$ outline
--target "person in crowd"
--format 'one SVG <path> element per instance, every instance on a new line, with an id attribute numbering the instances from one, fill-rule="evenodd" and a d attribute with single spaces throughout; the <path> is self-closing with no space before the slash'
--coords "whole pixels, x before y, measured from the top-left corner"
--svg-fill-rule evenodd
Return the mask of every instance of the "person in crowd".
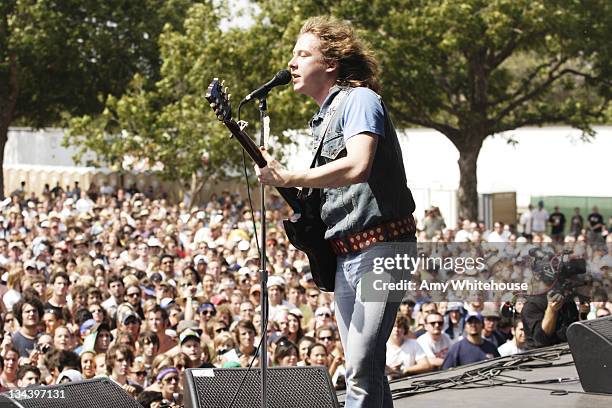
<path id="1" fill-rule="evenodd" d="M 252 360 L 256 355 L 257 349 L 255 345 L 255 339 L 256 331 L 253 323 L 246 321 L 239 321 L 234 331 L 235 340 L 237 345 L 236 352 L 242 367 L 248 367 Z M 255 360 L 254 367 L 258 364 Z"/>
<path id="2" fill-rule="evenodd" d="M 523 321 L 520 319 L 516 319 L 513 321 L 512 334 L 512 339 L 498 347 L 498 351 L 501 357 L 520 353 L 526 351 L 526 340 Z"/>
<path id="3" fill-rule="evenodd" d="M 16 349 L 20 357 L 29 357 L 36 347 L 34 347 L 39 325 L 44 312 L 44 308 L 42 302 L 36 297 L 24 297 L 13 306 L 13 313 L 20 327 L 12 336 L 12 342 Z M 5 373 L 7 370 L 8 365 L 5 356 Z"/>
<path id="4" fill-rule="evenodd" d="M 570 324 L 579 320 L 578 310 L 573 299 L 562 295 L 561 293 L 551 291 L 545 294 L 529 296 L 522 310 L 521 315 L 524 324 L 524 328 L 526 339 L 526 348 L 530 349 L 548 346 L 562 343 L 567 341 L 567 329 Z"/>
<path id="5" fill-rule="evenodd" d="M 417 343 L 420 345 L 428 359 L 433 369 L 439 369 L 442 365 L 450 347 L 453 343 L 453 341 L 446 333 L 442 332 L 444 324 L 444 318 L 439 312 L 433 312 L 425 317 L 425 327 L 427 332 L 417 338 Z"/>
<path id="6" fill-rule="evenodd" d="M 294 343 L 289 340 L 285 338 L 284 341 L 278 341 L 275 349 L 273 362 L 275 366 L 296 366 L 298 361 L 298 348 Z"/>
<path id="7" fill-rule="evenodd" d="M 96 373 L 95 352 L 90 350 L 91 351 L 85 351 L 80 354 L 81 371 L 84 379 L 91 379 L 95 377 Z"/>
<path id="8" fill-rule="evenodd" d="M 431 365 L 425 353 L 419 343 L 415 340 L 408 337 L 409 333 L 409 322 L 404 316 L 397 316 L 395 322 L 391 335 L 387 344 L 386 361 L 387 370 L 386 368 L 387 375 L 390 379 L 394 379 L 426 372 L 431 370 Z"/>
<path id="9" fill-rule="evenodd" d="M 500 356 L 495 346 L 490 342 L 482 338 L 482 332 L 484 320 L 482 315 L 478 312 L 469 312 L 466 317 L 465 336 L 451 346 L 442 364 L 442 369 L 447 369 L 452 367 L 456 367 L 493 358 Z"/>
<path id="10" fill-rule="evenodd" d="M 239 195 L 225 194 L 221 200 L 194 200 L 191 209 L 172 202 L 154 189 L 147 195 L 117 187 L 96 190 L 92 208 L 84 213 L 62 191 L 57 197 L 26 194 L 23 199 L 16 196 L 0 212 L 0 304 L 0 389 L 4 390 L 111 375 L 131 395 L 157 405 L 163 399 L 179 401 L 184 390 L 172 379 L 166 384 L 156 379 L 164 368 L 175 368 L 180 381 L 187 367 L 246 366 L 254 357 L 256 366 L 261 316 L 257 253 L 250 213 Z M 270 213 L 267 245 L 279 271 L 273 291 L 280 295 L 276 321 L 270 321 L 270 365 L 326 365 L 336 386 L 341 388 L 344 376 L 351 385 L 350 346 L 346 356 L 341 343 L 342 330 L 336 296 L 317 289 L 305 255 L 288 244 L 281 222 L 290 215 L 286 205 Z M 468 297 L 460 297 L 446 304 L 426 291 L 399 303 L 399 315 L 411 321 L 420 321 L 418 343 L 432 367 L 443 366 L 447 358 L 461 356 L 447 366 L 494 356 L 477 337 L 494 338 L 496 319 L 487 319 L 489 309 L 500 305 L 483 301 L 461 303 Z M 599 318 L 609 315 L 612 235 L 597 237 L 572 217 L 566 243 L 587 260 L 593 281 L 583 318 Z M 498 352 L 503 355 L 528 350 L 530 342 L 545 345 L 558 343 L 566 315 L 563 307 L 555 314 L 546 297 L 542 304 L 519 297 L 510 302 L 515 315 L 511 330 L 512 340 L 499 343 Z M 446 227 L 434 236 L 439 251 L 465 232 L 465 241 L 486 238 L 484 223 L 463 219 L 457 226 Z M 496 264 L 510 267 L 509 280 L 522 279 L 531 267 L 524 260 L 511 259 L 511 250 L 496 255 L 507 258 Z M 483 312 L 483 323 L 467 322 L 466 310 Z M 463 346 L 451 353 L 444 333 Z M 437 271 L 439 279 L 447 279 L 458 275 L 444 268 Z M 138 268 L 128 265 L 132 247 L 136 259 L 144 260 Z M 529 240 L 519 236 L 516 246 L 508 245 L 520 255 L 521 245 Z M 393 329 L 392 340 L 401 345 L 401 329 Z M 553 237 L 533 236 L 537 244 L 547 244 Z M 190 303 L 182 284 L 195 288 Z M 403 339 L 414 337 L 411 329 L 405 329 Z M 112 349 L 127 347 L 120 355 Z M 590 238 L 597 238 L 599 246 L 593 246 Z M 487 251 L 482 248 L 469 247 L 470 251 Z M 385 373 L 392 378 L 397 371 L 389 370 Z M 420 305 L 420 312 L 414 313 L 415 303 Z M 609 213 L 597 210 L 606 220 Z M 392 344 L 386 350 L 397 351 Z"/>
<path id="11" fill-rule="evenodd" d="M 490 342 L 497 347 L 498 347 L 505 342 L 505 337 L 498 329 L 498 325 L 500 321 L 501 316 L 498 310 L 492 307 L 485 307 L 482 312 L 482 316 L 484 319 L 482 334 L 482 337 Z"/>
<path id="12" fill-rule="evenodd" d="M 164 353 L 177 345 L 176 340 L 169 336 L 166 331 L 170 323 L 167 311 L 159 305 L 155 305 L 148 313 L 147 318 L 148 329 L 155 333 L 159 339 L 159 353 Z"/>
<path id="13" fill-rule="evenodd" d="M 464 318 L 465 314 L 465 310 L 462 302 L 451 302 L 447 305 L 447 309 L 444 318 L 445 323 L 444 328 L 444 333 L 448 335 L 451 339 L 456 340 L 463 334 L 465 321 Z"/>
<path id="14" fill-rule="evenodd" d="M 40 385 L 41 381 L 41 371 L 35 366 L 30 364 L 26 364 L 20 366 L 17 371 L 16 378 L 17 376 L 17 384 L 18 388 L 25 388 Z"/>

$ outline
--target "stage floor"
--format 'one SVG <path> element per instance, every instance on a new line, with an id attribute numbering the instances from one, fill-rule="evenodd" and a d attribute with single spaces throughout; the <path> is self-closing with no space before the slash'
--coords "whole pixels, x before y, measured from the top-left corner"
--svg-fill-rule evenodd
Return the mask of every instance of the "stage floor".
<path id="1" fill-rule="evenodd" d="M 608 408 L 612 406 L 612 395 L 594 394 L 584 393 L 568 346 L 562 346 L 539 349 L 537 355 L 532 353 L 495 359 L 441 372 L 430 373 L 391 382 L 391 389 L 394 394 L 394 408 L 492 408 L 511 407 L 516 408 L 532 406 L 562 408 Z M 345 392 L 339 392 L 338 397 L 342 407 L 345 397 Z M 447 379 L 455 379 L 455 385 Z M 557 383 L 545 383 L 554 379 Z M 557 380 L 564 379 L 562 383 Z"/>

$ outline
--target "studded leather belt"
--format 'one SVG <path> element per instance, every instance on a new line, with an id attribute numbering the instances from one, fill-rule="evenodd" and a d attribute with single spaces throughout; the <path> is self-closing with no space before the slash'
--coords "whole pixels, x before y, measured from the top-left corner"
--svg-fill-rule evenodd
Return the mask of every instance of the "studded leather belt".
<path id="1" fill-rule="evenodd" d="M 334 239 L 330 240 L 333 251 L 337 255 L 342 255 L 358 253 L 374 243 L 395 241 L 407 237 L 414 236 L 416 232 L 416 226 L 414 218 L 411 214 L 409 217 L 384 223 L 379 225 L 347 236 L 342 238 Z"/>

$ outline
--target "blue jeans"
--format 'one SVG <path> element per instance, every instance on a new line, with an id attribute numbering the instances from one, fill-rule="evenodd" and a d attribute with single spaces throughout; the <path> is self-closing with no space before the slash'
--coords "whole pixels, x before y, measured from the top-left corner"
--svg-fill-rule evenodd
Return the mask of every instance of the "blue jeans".
<path id="1" fill-rule="evenodd" d="M 390 389 L 385 373 L 386 351 L 386 343 L 393 328 L 397 311 L 401 302 L 394 298 L 392 302 L 387 295 L 383 294 L 382 301 L 362 301 L 361 296 L 363 274 L 371 272 L 373 252 L 369 248 L 362 252 L 338 257 L 335 286 L 335 314 L 345 355 L 347 392 L 345 408 L 392 408 L 393 404 Z M 395 252 L 391 250 L 387 256 L 394 256 Z M 379 250 L 376 255 L 381 255 Z"/>

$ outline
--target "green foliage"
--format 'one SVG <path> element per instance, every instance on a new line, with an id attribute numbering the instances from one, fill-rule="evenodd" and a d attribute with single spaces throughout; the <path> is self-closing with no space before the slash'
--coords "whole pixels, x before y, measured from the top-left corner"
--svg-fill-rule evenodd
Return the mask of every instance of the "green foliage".
<path id="1" fill-rule="evenodd" d="M 159 77 L 160 65 L 158 39 L 164 24 L 179 28 L 191 0 L 109 0 L 99 1 L 65 0 L 1 0 L 0 5 L 0 168 L 2 164 L 9 125 L 30 126 L 36 128 L 65 125 L 64 118 L 70 115 L 96 115 L 102 111 L 108 95 L 120 96 L 136 73 L 142 73 L 144 80 L 143 86 L 150 87 Z M 0 196 L 3 190 L 3 179 L 0 173 Z M 94 120 L 100 122 L 103 116 Z"/>
<path id="2" fill-rule="evenodd" d="M 106 107 L 102 115 L 75 118 L 71 121 L 68 143 L 80 146 L 79 157 L 90 150 L 97 154 L 98 164 L 106 162 L 118 168 L 130 168 L 124 159 L 128 156 L 133 163 L 145 163 L 164 178 L 190 184 L 191 192 L 196 194 L 209 179 L 220 180 L 236 175 L 242 161 L 240 145 L 229 139 L 229 132 L 215 117 L 204 97 L 209 84 L 214 77 L 227 78 L 231 94 L 246 95 L 249 84 L 248 79 L 253 66 L 267 62 L 266 53 L 260 51 L 258 61 L 251 63 L 252 58 L 259 46 L 244 30 L 236 29 L 224 32 L 219 29 L 221 18 L 228 13 L 223 4 L 208 2 L 196 4 L 189 10 L 182 29 L 178 30 L 168 26 L 160 37 L 161 77 L 150 90 L 144 86 L 144 78 L 137 74 L 122 98 L 109 97 L 105 102 Z M 252 81 L 262 78 L 253 73 Z M 241 81 L 235 86 L 229 79 Z M 254 128 L 248 128 L 251 134 L 255 133 Z M 247 117 L 254 118 L 252 113 Z"/>
<path id="3" fill-rule="evenodd" d="M 459 150 L 461 179 L 459 191 L 460 214 L 473 218 L 477 213 L 476 162 L 483 140 L 490 135 L 524 126 L 564 123 L 582 129 L 586 138 L 592 133 L 590 124 L 605 121 L 610 97 L 612 18 L 612 3 L 606 0 L 386 0 L 321 2 L 316 0 L 291 3 L 272 0 L 258 2 L 263 11 L 259 21 L 270 21 L 270 25 L 284 30 L 279 36 L 275 31 L 270 35 L 285 39 L 293 37 L 304 18 L 319 14 L 331 14 L 351 22 L 361 35 L 371 43 L 382 64 L 383 95 L 399 127 L 414 125 L 434 128 L 447 136 Z M 295 97 L 284 95 L 285 106 L 295 106 Z M 288 59 L 289 49 L 280 47 Z"/>
<path id="4" fill-rule="evenodd" d="M 166 29 L 159 42 L 163 63 L 160 77 L 153 87 L 147 86 L 149 76 L 136 77 L 125 96 L 119 99 L 109 98 L 105 101 L 106 111 L 102 117 L 86 117 L 73 121 L 72 135 L 89 135 L 81 143 L 116 163 L 125 155 L 162 163 L 167 177 L 186 180 L 189 175 L 224 177 L 231 173 L 239 157 L 237 144 L 225 140 L 226 131 L 214 121 L 202 98 L 208 84 L 214 76 L 230 79 L 231 93 L 243 96 L 287 64 L 300 26 L 307 17 L 329 13 L 352 22 L 359 33 L 371 43 L 382 64 L 383 95 L 398 126 L 417 125 L 434 128 L 446 135 L 459 150 L 461 178 L 459 196 L 462 215 L 474 217 L 477 206 L 476 179 L 476 162 L 483 140 L 490 135 L 524 126 L 563 123 L 577 127 L 590 134 L 590 124 L 604 120 L 609 111 L 611 58 L 612 4 L 606 0 L 349 0 L 330 2 L 307 0 L 296 3 L 277 0 L 254 1 L 260 10 L 252 27 L 223 32 L 218 28 L 220 19 L 228 10 L 207 2 L 193 6 L 182 29 Z M 313 102 L 286 87 L 275 90 L 269 97 L 272 132 L 284 142 L 283 129 L 302 129 L 316 108 Z M 242 113 L 251 122 L 256 120 L 256 107 L 252 103 Z M 202 170 L 200 158 L 204 151 L 209 155 L 209 168 Z"/>
<path id="5" fill-rule="evenodd" d="M 109 94 L 120 95 L 134 75 L 139 72 L 144 74 L 147 79 L 155 80 L 159 71 L 159 55 L 157 40 L 164 24 L 178 25 L 181 21 L 186 8 L 190 2 L 186 0 L 144 0 L 136 2 L 127 0 L 108 0 L 97 2 L 77 0 L 5 0 L 0 7 L 2 17 L 0 47 L 0 84 L 9 84 L 9 58 L 15 58 L 18 84 L 17 104 L 11 122 L 36 127 L 60 124 L 62 113 L 79 114 L 96 113 L 101 110 L 103 98 Z M 8 90 L 0 85 L 0 106 L 6 103 Z"/>

